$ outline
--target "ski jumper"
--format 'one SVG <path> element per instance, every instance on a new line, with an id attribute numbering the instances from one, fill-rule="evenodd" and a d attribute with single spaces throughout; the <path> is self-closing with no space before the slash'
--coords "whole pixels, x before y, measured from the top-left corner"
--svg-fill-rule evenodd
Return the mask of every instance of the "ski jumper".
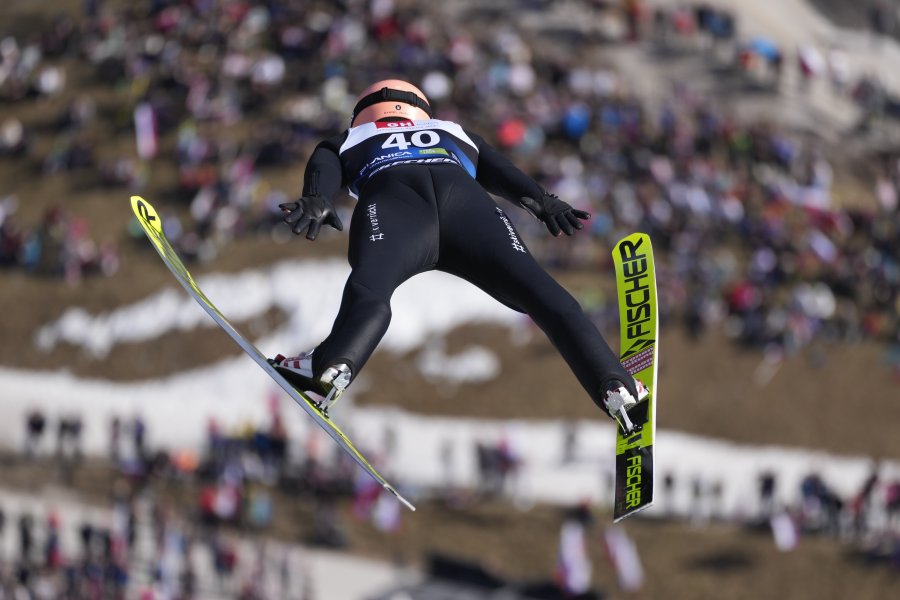
<path id="1" fill-rule="evenodd" d="M 544 190 L 483 139 L 455 123 L 436 119 L 411 121 L 406 119 L 365 123 L 318 144 L 305 169 L 303 196 L 324 196 L 332 201 L 345 186 L 357 200 L 349 230 L 349 262 L 352 268 L 332 331 L 313 353 L 313 369 L 317 375 L 331 365 L 346 362 L 355 378 L 382 339 L 391 319 L 390 299 L 398 286 L 416 274 L 435 269 L 463 278 L 514 310 L 528 314 L 547 335 L 596 404 L 605 410 L 603 385 L 615 379 L 633 388 L 633 381 L 576 300 L 536 262 L 503 210 L 495 203 L 489 192 L 518 204 L 521 197 L 541 198 Z"/>

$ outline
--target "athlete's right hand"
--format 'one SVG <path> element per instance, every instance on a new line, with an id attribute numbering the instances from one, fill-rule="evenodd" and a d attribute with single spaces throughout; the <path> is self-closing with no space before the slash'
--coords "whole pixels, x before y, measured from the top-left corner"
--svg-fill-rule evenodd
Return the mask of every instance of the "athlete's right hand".
<path id="1" fill-rule="evenodd" d="M 342 232 L 343 226 L 338 216 L 333 203 L 330 199 L 316 195 L 301 196 L 298 201 L 280 204 L 279 208 L 288 214 L 284 217 L 283 221 L 290 226 L 294 234 L 301 235 L 306 231 L 306 239 L 315 240 L 319 233 L 322 224 L 327 224 Z"/>
<path id="2" fill-rule="evenodd" d="M 555 237 L 563 233 L 570 237 L 575 231 L 583 228 L 581 221 L 590 219 L 591 215 L 587 212 L 575 209 L 567 203 L 561 200 L 554 194 L 544 192 L 541 199 L 526 197 L 520 197 L 520 205 L 545 224 L 551 234 Z"/>

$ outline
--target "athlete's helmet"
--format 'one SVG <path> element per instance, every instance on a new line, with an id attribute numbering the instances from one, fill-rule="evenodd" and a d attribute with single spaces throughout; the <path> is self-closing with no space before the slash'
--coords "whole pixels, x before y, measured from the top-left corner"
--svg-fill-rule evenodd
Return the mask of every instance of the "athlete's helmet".
<path id="1" fill-rule="evenodd" d="M 425 96 L 419 88 L 405 81 L 396 79 L 389 79 L 377 82 L 367 87 L 359 96 L 351 117 L 351 126 L 373 122 L 386 117 L 395 117 L 413 120 L 423 120 L 431 118 L 432 112 L 429 104 Z"/>

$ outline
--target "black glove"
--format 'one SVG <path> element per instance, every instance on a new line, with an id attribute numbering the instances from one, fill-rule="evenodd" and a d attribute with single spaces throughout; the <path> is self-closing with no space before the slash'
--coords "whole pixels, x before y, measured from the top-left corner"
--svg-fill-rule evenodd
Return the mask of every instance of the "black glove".
<path id="1" fill-rule="evenodd" d="M 550 233 L 554 236 L 558 236 L 561 231 L 570 236 L 577 230 L 584 228 L 581 220 L 588 220 L 591 215 L 586 212 L 572 208 L 569 204 L 559 199 L 556 195 L 545 192 L 539 200 L 529 197 L 520 197 L 520 205 L 546 225 Z"/>
<path id="2" fill-rule="evenodd" d="M 282 220 L 287 224 L 292 226 L 292 232 L 300 236 L 306 229 L 306 239 L 315 240 L 323 223 L 331 226 L 342 232 L 343 226 L 337 214 L 333 203 L 330 199 L 317 195 L 301 196 L 298 201 L 280 204 L 279 208 L 288 213 Z"/>

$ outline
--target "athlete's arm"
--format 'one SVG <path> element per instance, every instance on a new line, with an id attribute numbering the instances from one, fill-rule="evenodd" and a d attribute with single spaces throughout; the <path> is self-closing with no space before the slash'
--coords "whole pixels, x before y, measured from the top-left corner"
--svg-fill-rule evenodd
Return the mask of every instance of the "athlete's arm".
<path id="1" fill-rule="evenodd" d="M 284 222 L 291 226 L 294 233 L 300 235 L 306 232 L 307 239 L 315 240 L 322 225 L 327 224 L 340 231 L 343 226 L 335 210 L 334 201 L 340 191 L 345 185 L 339 153 L 339 148 L 347 134 L 345 133 L 319 142 L 306 165 L 301 197 L 298 201 L 281 204 L 279 208 L 288 213 L 284 218 Z"/>
<path id="2" fill-rule="evenodd" d="M 519 198 L 524 196 L 531 197 L 539 197 L 545 192 L 538 183 L 519 169 L 505 156 L 489 144 L 480 136 L 466 130 L 466 134 L 473 140 L 478 150 L 478 161 L 476 173 L 476 179 L 488 192 L 504 198 L 519 205 Z"/>
<path id="3" fill-rule="evenodd" d="M 302 196 L 313 195 L 323 196 L 333 201 L 337 196 L 341 189 L 345 187 L 347 183 L 344 178 L 339 152 L 341 146 L 346 138 L 346 132 L 322 141 L 318 144 L 308 160 L 305 170 Z"/>
<path id="4" fill-rule="evenodd" d="M 544 222 L 551 234 L 557 236 L 562 232 L 571 236 L 576 229 L 582 229 L 581 220 L 589 219 L 591 214 L 573 208 L 553 194 L 548 193 L 536 182 L 515 166 L 511 161 L 476 134 L 466 131 L 467 135 L 474 141 L 478 149 L 478 162 L 475 179 L 489 192 L 504 198 L 524 208 L 536 218 Z"/>

